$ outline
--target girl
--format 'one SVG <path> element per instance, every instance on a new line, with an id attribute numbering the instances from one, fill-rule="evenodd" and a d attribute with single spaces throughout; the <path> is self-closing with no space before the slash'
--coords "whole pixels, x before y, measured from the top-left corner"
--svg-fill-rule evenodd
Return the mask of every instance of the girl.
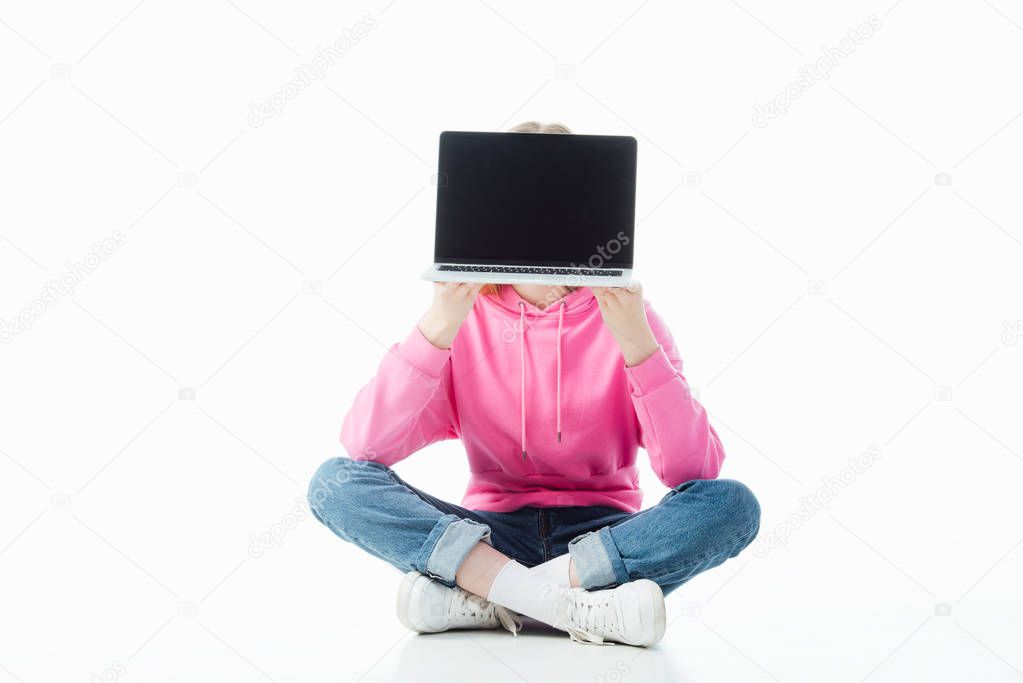
<path id="1" fill-rule="evenodd" d="M 315 516 L 338 536 L 407 573 L 398 594 L 398 617 L 406 627 L 419 632 L 438 632 L 453 628 L 506 628 L 516 634 L 522 614 L 567 632 L 575 642 L 617 642 L 647 647 L 661 639 L 665 628 L 664 596 L 697 574 L 734 557 L 753 540 L 759 529 L 759 505 L 749 489 L 737 481 L 716 479 L 725 453 L 701 405 L 691 396 L 676 346 L 665 324 L 643 299 L 641 288 L 597 288 L 538 285 L 493 286 L 435 282 L 433 303 L 406 339 L 385 355 L 375 378 L 360 391 L 342 426 L 341 440 L 351 458 L 334 458 L 321 465 L 310 484 L 309 501 Z M 471 477 L 460 506 L 440 500 L 404 482 L 390 467 L 433 442 L 461 438 L 468 458 Z M 657 476 L 670 490 L 655 506 L 642 510 L 635 455 L 642 445 Z M 513 132 L 570 132 L 562 126 L 528 123 Z"/>

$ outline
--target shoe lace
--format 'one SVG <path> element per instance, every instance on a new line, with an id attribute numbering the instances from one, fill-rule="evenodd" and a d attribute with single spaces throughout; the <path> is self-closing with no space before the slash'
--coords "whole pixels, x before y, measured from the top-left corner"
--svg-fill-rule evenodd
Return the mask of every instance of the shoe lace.
<path id="1" fill-rule="evenodd" d="M 523 626 L 516 613 L 506 608 L 491 602 L 482 597 L 460 589 L 455 598 L 455 603 L 451 608 L 462 617 L 469 617 L 478 621 L 486 621 L 491 609 L 503 628 L 507 630 L 516 636 Z"/>
<path id="2" fill-rule="evenodd" d="M 596 595 L 581 588 L 573 588 L 566 592 L 558 602 L 555 627 L 567 631 L 574 642 L 604 645 L 615 645 L 612 641 L 606 641 L 602 635 L 617 633 L 620 628 L 617 611 L 611 604 L 610 597 L 603 591 Z"/>
<path id="3" fill-rule="evenodd" d="M 498 605 L 492 603 L 496 614 L 503 628 L 504 628 L 516 636 L 518 632 L 522 630 L 523 626 L 522 622 L 518 617 L 517 613 L 502 606 Z"/>

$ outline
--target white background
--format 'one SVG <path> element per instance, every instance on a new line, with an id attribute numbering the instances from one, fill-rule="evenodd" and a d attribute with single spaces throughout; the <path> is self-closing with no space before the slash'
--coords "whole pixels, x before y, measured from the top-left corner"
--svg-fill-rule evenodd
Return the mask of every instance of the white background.
<path id="1" fill-rule="evenodd" d="M 1023 676 L 1023 503 L 1021 202 L 1023 11 L 1015 2 L 691 3 L 304 2 L 126 0 L 102 3 L 0 3 L 0 317 L 9 324 L 99 243 L 120 231 L 126 241 L 0 347 L 0 681 L 108 680 L 378 680 L 601 681 L 1020 680 Z M 322 460 L 343 453 L 336 436 L 345 410 L 388 346 L 404 337 L 429 301 L 429 286 L 417 279 L 431 256 L 436 142 L 441 129 L 498 130 L 530 118 L 562 121 L 578 132 L 635 135 L 640 144 L 637 265 L 649 299 L 669 324 L 729 455 L 722 475 L 748 482 L 763 503 L 762 541 L 783 525 L 787 542 L 749 551 L 670 595 L 667 637 L 654 649 L 580 647 L 559 636 L 478 633 L 410 637 L 392 614 L 399 573 L 328 534 L 301 507 L 307 479 Z M 369 16 L 376 27 L 261 127 L 249 126 L 250 104 L 266 101 L 325 47 Z M 754 126 L 751 115 L 873 14 L 881 26 L 765 127 Z M 457 502 L 467 474 L 459 444 L 450 441 L 403 462 L 397 470 L 415 485 Z M 853 458 L 875 446 L 878 459 L 805 520 L 791 515 Z M 648 505 L 664 494 L 651 472 L 643 470 Z M 280 543 L 263 548 L 257 539 L 272 532 Z"/>

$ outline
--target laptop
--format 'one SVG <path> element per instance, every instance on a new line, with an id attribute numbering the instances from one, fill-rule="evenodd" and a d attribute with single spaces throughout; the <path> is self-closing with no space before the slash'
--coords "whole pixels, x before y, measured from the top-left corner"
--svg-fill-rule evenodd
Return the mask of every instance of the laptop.
<path id="1" fill-rule="evenodd" d="M 433 281 L 484 282 L 498 284 L 546 284 L 570 286 L 628 286 L 632 277 L 634 242 L 637 143 L 634 137 L 624 136 L 446 131 L 440 135 L 434 263 L 422 276 Z"/>

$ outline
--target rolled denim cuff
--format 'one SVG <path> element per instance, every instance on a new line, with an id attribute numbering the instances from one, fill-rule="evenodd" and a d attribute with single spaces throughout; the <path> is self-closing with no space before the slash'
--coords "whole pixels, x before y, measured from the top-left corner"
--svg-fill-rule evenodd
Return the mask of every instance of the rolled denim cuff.
<path id="1" fill-rule="evenodd" d="M 581 587 L 589 589 L 606 587 L 627 583 L 630 579 L 626 568 L 608 527 L 579 536 L 569 542 L 568 549 L 574 563 Z"/>
<path id="2" fill-rule="evenodd" d="M 475 521 L 449 514 L 443 516 L 436 524 L 427 538 L 416 562 L 417 570 L 451 587 L 455 586 L 455 574 L 468 553 L 474 547 L 482 540 L 489 538 L 491 532 L 488 526 Z"/>

